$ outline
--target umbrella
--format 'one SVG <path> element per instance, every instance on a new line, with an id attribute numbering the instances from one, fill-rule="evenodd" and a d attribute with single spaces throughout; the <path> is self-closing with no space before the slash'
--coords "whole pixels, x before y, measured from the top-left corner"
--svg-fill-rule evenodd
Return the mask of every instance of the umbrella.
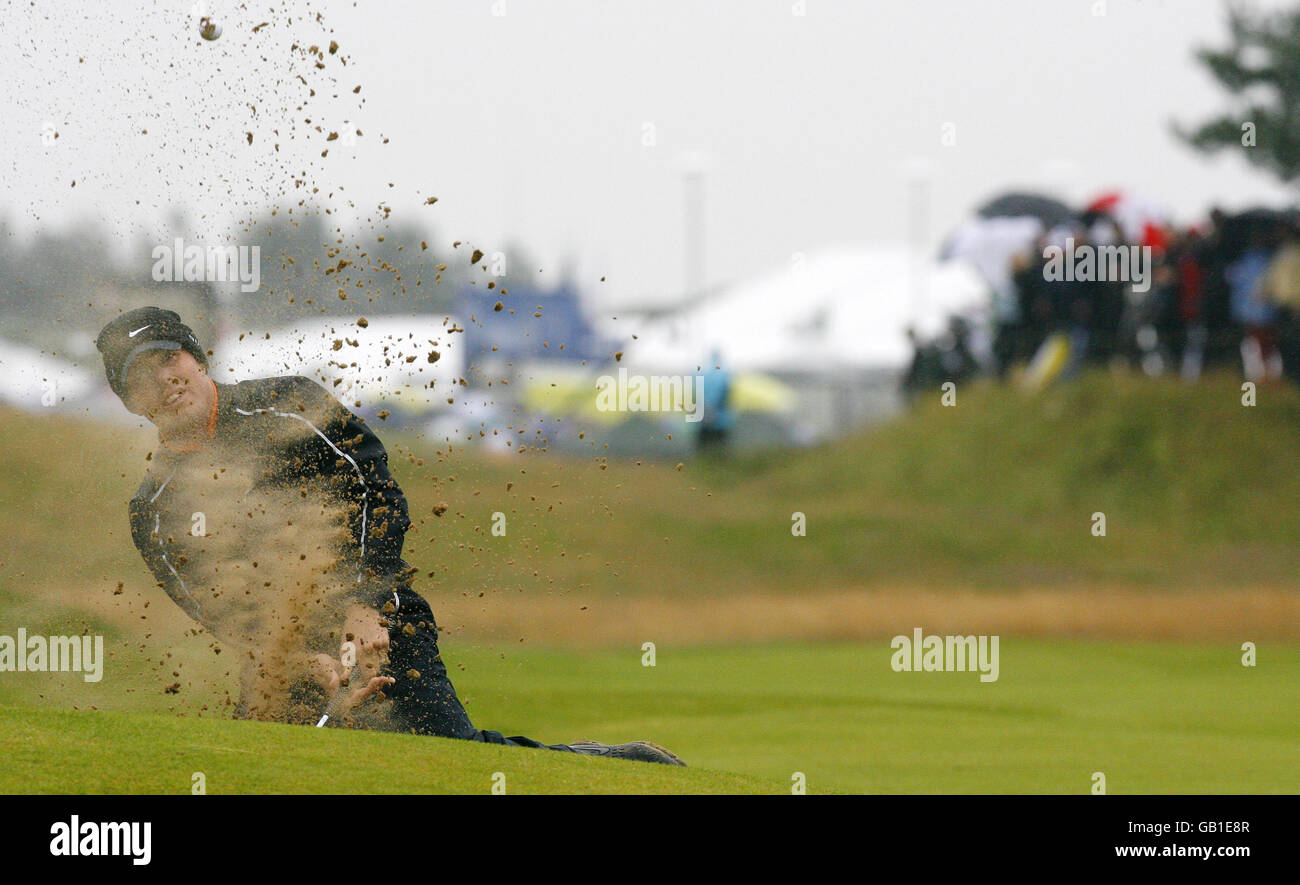
<path id="1" fill-rule="evenodd" d="M 1279 225 L 1286 221 L 1288 217 L 1285 212 L 1261 207 L 1255 207 L 1226 217 L 1222 222 L 1220 228 L 1220 236 L 1225 249 L 1232 253 L 1242 251 L 1253 242 L 1261 240 L 1268 241 L 1277 234 Z"/>
<path id="2" fill-rule="evenodd" d="M 1124 236 L 1129 243 L 1163 249 L 1168 247 L 1168 238 L 1166 232 L 1170 225 L 1169 215 L 1165 208 L 1153 200 L 1142 195 L 1123 191 L 1115 190 L 1101 194 L 1086 206 L 1088 212 L 1105 213 L 1111 216 L 1119 226 Z"/>
<path id="3" fill-rule="evenodd" d="M 1071 223 L 1076 219 L 1076 213 L 1060 200 L 1040 194 L 1016 192 L 1011 192 L 999 196 L 989 201 L 977 210 L 977 215 L 982 218 L 1032 217 L 1041 220 L 1046 228 L 1050 228 Z"/>

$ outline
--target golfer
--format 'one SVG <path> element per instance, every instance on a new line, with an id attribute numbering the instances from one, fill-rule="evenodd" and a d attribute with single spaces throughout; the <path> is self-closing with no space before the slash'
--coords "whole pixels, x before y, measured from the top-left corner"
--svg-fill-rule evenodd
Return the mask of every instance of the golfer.
<path id="1" fill-rule="evenodd" d="M 677 756 L 648 742 L 608 745 L 590 741 L 552 745 L 475 728 L 457 696 L 437 647 L 437 627 L 427 601 L 410 588 L 415 570 L 402 559 L 403 540 L 410 523 L 406 499 L 388 469 L 386 449 L 369 427 L 317 383 L 303 376 L 270 377 L 222 385 L 207 375 L 208 358 L 193 332 L 174 311 L 149 306 L 123 314 L 104 327 L 97 340 L 111 388 L 132 413 L 146 417 L 158 430 L 159 448 L 129 509 L 133 541 L 164 592 L 190 617 L 221 639 L 249 649 L 236 716 L 256 717 L 265 711 L 290 709 L 304 697 L 302 673 L 316 689 L 317 705 L 307 721 L 322 724 L 364 719 L 350 715 L 361 705 L 391 707 L 385 728 L 421 734 L 680 765 Z M 302 537 L 303 578 L 262 589 L 256 580 L 264 570 L 296 565 L 283 547 L 284 538 Z M 196 532 L 197 519 L 216 501 L 236 502 L 227 509 L 248 514 L 247 524 L 228 518 L 210 531 Z M 290 615 L 273 628 L 266 612 L 296 593 L 295 605 L 281 606 Z M 337 527 L 333 535 L 321 535 L 306 524 L 313 521 Z M 227 553 L 234 543 L 243 553 L 233 566 Z M 325 559 L 324 567 L 309 575 L 308 565 Z M 331 621 L 318 630 L 311 620 Z M 273 673 L 290 677 L 255 679 Z"/>

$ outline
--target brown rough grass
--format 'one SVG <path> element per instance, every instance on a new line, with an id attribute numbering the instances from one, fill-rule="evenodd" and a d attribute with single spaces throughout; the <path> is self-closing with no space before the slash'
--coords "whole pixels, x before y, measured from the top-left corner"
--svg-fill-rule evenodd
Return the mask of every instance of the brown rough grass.
<path id="1" fill-rule="evenodd" d="M 851 640 L 909 633 L 915 627 L 942 634 L 975 634 L 1173 640 L 1292 640 L 1300 638 L 1300 591 L 1260 586 L 1180 593 L 1098 588 L 1034 590 L 1002 594 L 906 587 L 838 591 L 798 596 L 762 594 L 686 599 L 507 595 L 484 599 L 447 595 L 429 596 L 440 626 L 456 638 L 586 647 L 639 643 L 650 639 L 685 644 L 795 640 Z"/>

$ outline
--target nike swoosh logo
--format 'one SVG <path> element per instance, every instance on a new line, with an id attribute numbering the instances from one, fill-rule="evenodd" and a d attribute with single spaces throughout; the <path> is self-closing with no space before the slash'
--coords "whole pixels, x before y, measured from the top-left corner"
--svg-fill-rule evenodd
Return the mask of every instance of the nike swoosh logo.
<path id="1" fill-rule="evenodd" d="M 128 337 L 133 338 L 137 334 L 152 326 L 152 324 L 148 324 L 145 326 L 128 333 Z"/>

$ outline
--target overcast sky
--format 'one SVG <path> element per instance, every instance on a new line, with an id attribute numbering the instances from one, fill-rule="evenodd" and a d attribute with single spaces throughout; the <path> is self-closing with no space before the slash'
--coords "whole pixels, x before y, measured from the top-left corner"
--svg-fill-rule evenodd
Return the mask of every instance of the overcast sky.
<path id="1" fill-rule="evenodd" d="M 225 32 L 211 44 L 198 40 L 192 3 L 0 0 L 0 81 L 6 85 L 5 136 L 0 142 L 0 212 L 21 235 L 97 220 L 115 240 L 164 237 L 167 207 L 184 206 L 196 237 L 237 243 L 240 223 L 288 195 L 331 210 L 331 219 L 374 219 L 385 205 L 396 219 L 431 225 L 439 241 L 464 240 L 488 251 L 523 243 L 547 273 L 572 257 L 579 282 L 608 307 L 679 298 L 684 288 L 683 154 L 704 153 L 706 277 L 712 287 L 785 266 L 792 254 L 834 245 L 901 243 L 908 239 L 909 175 L 929 180 L 926 234 L 931 247 L 982 200 L 1007 188 L 1043 188 L 1078 201 L 1112 186 L 1140 190 L 1167 204 L 1180 221 L 1193 221 L 1214 202 L 1229 207 L 1284 200 L 1285 190 L 1235 156 L 1203 157 L 1180 145 L 1168 131 L 1171 117 L 1192 123 L 1226 106 L 1226 98 L 1192 59 L 1194 47 L 1227 39 L 1221 0 L 496 0 L 313 3 L 206 2 Z M 323 67 L 290 46 L 320 45 Z M 60 133 L 52 146 L 41 143 L 47 124 Z M 326 143 L 329 131 L 363 135 Z"/>

